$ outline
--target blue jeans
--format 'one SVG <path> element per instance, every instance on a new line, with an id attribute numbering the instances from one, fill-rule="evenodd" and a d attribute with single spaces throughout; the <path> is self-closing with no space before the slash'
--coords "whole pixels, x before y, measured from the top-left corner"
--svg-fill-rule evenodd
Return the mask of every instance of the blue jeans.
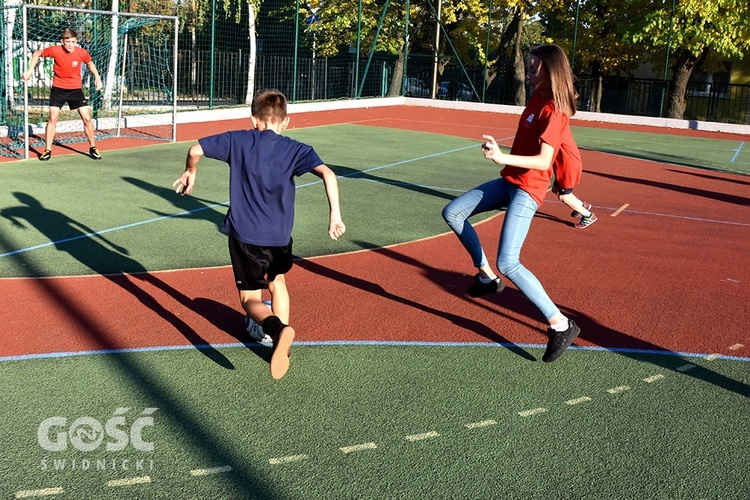
<path id="1" fill-rule="evenodd" d="M 477 234 L 468 218 L 474 215 L 494 210 L 507 209 L 500 234 L 497 263 L 498 271 L 509 279 L 541 312 L 547 320 L 561 312 L 548 296 L 538 279 L 520 263 L 520 252 L 529 230 L 532 219 L 538 208 L 537 204 L 529 194 L 501 177 L 487 182 L 457 197 L 443 209 L 442 215 L 468 252 L 475 267 L 479 268 L 489 264 Z"/>

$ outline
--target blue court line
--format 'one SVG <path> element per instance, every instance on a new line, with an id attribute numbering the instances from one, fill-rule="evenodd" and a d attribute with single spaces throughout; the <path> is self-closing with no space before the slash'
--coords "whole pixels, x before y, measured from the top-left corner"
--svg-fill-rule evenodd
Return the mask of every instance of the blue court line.
<path id="1" fill-rule="evenodd" d="M 240 347 L 255 348 L 270 347 L 263 344 L 222 343 L 216 344 L 184 345 L 94 350 L 32 354 L 0 357 L 0 362 L 19 361 L 93 355 L 120 354 L 146 352 L 159 352 L 196 349 L 201 350 L 224 348 L 236 348 Z M 415 341 L 306 341 L 294 342 L 295 346 L 411 346 L 438 347 L 471 347 L 510 348 L 519 347 L 523 348 L 542 349 L 546 348 L 546 344 L 489 343 L 485 342 L 437 342 Z M 571 346 L 568 350 L 573 350 L 666 356 L 692 358 L 706 358 L 711 355 L 713 360 L 724 360 L 750 362 L 750 357 L 731 356 L 727 355 L 668 351 L 646 349 L 597 347 L 589 346 Z"/>
<path id="2" fill-rule="evenodd" d="M 734 150 L 735 152 L 735 154 L 731 160 L 731 163 L 734 163 L 736 159 L 739 155 L 745 143 L 744 141 L 740 143 L 740 145 Z"/>
<path id="3" fill-rule="evenodd" d="M 93 237 L 99 235 L 161 221 L 176 217 L 192 214 L 201 211 L 221 206 L 229 206 L 229 201 L 221 203 L 218 203 L 188 211 L 186 211 L 147 220 L 124 225 L 99 231 L 88 233 L 64 239 L 49 242 L 0 254 L 0 258 L 6 257 L 30 251 L 60 244 L 81 239 Z M 471 145 L 459 148 L 392 163 L 337 177 L 342 178 L 352 177 L 373 171 L 427 159 L 460 151 L 477 147 L 476 143 Z M 324 181 L 320 180 L 296 186 L 296 189 L 319 184 Z"/>

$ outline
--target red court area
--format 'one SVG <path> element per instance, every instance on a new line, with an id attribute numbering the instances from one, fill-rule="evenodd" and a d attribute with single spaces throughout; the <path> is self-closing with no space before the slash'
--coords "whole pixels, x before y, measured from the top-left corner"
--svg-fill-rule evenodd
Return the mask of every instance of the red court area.
<path id="1" fill-rule="evenodd" d="M 559 307 L 582 327 L 582 333 L 575 345 L 750 356 L 750 334 L 744 324 L 750 316 L 750 267 L 745 262 L 750 236 L 750 178 L 584 151 L 585 176 L 576 193 L 593 204 L 600 221 L 585 230 L 574 230 L 569 210 L 550 195 L 538 212 L 522 254 L 522 262 L 535 273 Z M 545 326 L 539 313 L 509 282 L 502 293 L 474 300 L 465 293 L 474 272 L 467 255 L 451 233 L 432 238 L 374 250 L 298 261 L 289 275 L 293 324 L 297 331 L 297 341 L 414 341 L 546 344 Z M 230 267 L 108 277 L 103 276 L 2 280 L 0 356 L 146 347 L 234 343 L 245 338 Z M 484 134 L 506 137 L 514 134 L 517 115 L 403 106 L 293 114 L 291 128 L 336 123 L 351 123 L 411 129 L 478 139 Z M 179 126 L 179 141 L 246 126 L 247 121 L 220 121 Z M 476 226 L 489 257 L 493 261 L 503 215 L 498 215 Z M 144 145 L 115 139 L 101 142 L 102 151 Z M 344 220 L 347 212 L 357 208 L 344 206 Z M 681 132 L 707 136 L 711 133 Z M 712 134 L 725 139 L 732 135 Z"/>

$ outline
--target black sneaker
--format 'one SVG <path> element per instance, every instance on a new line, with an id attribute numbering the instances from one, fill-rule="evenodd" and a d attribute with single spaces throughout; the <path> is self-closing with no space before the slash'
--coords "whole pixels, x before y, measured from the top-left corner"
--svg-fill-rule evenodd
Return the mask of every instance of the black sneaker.
<path id="1" fill-rule="evenodd" d="M 572 319 L 568 319 L 569 323 L 568 329 L 562 332 L 558 332 L 549 327 L 548 331 L 550 338 L 545 352 L 542 359 L 545 362 L 550 363 L 560 358 L 580 333 L 580 327 L 577 326 Z"/>
<path id="2" fill-rule="evenodd" d="M 102 157 L 98 150 L 98 148 L 94 146 L 95 147 L 90 147 L 89 154 L 91 158 L 95 160 L 99 160 L 103 158 Z"/>
<path id="3" fill-rule="evenodd" d="M 51 150 L 47 149 L 45 149 L 43 153 L 39 156 L 39 160 L 42 161 L 48 161 L 51 157 Z"/>
<path id="4" fill-rule="evenodd" d="M 480 274 L 475 275 L 475 280 L 473 284 L 468 287 L 468 294 L 472 297 L 478 297 L 490 293 L 497 293 L 503 290 L 505 286 L 502 282 L 499 277 L 494 279 L 491 283 L 483 283 L 480 279 Z"/>

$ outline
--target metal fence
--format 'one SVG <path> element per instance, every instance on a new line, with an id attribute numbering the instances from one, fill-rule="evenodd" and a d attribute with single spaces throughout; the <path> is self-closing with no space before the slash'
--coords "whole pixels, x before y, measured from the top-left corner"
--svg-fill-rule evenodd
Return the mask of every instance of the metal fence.
<path id="1" fill-rule="evenodd" d="M 356 74 L 359 66 L 360 79 L 364 77 L 361 97 L 383 97 L 387 95 L 396 61 L 391 57 L 374 58 L 365 76 L 366 58 L 357 62 L 353 54 L 337 58 L 298 58 L 276 55 L 258 55 L 256 64 L 255 88 L 278 88 L 294 101 L 353 99 L 357 94 Z M 243 105 L 247 91 L 248 52 L 244 50 L 211 52 L 181 50 L 178 59 L 178 106 L 199 108 Z M 685 119 L 742 124 L 750 124 L 750 86 L 707 82 L 692 82 L 687 91 Z M 619 77 L 606 77 L 601 80 L 600 112 L 642 116 L 662 116 L 669 83 L 662 80 Z M 504 83 L 503 75 L 499 75 L 487 88 L 483 90 L 483 67 L 460 68 L 447 66 L 438 80 L 436 98 L 513 105 L 514 97 Z M 415 58 L 408 63 L 404 91 L 407 96 L 429 98 L 432 94 L 432 63 L 423 57 Z M 579 110 L 594 111 L 595 80 L 583 78 L 576 82 L 580 96 Z M 214 97 L 211 103 L 209 69 L 213 57 L 214 68 Z M 297 78 L 291 78 L 296 67 Z"/>

